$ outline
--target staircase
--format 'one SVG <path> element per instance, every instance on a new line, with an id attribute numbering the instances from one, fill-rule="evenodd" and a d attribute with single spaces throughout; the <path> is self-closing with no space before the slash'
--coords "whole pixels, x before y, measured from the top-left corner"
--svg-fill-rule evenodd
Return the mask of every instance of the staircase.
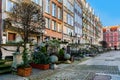
<path id="1" fill-rule="evenodd" d="M 6 73 L 11 71 L 11 65 L 9 64 L 3 63 L 5 64 L 0 64 L 0 75 L 2 73 Z"/>
<path id="2" fill-rule="evenodd" d="M 11 72 L 12 58 L 10 61 L 10 58 L 5 58 L 5 60 L 0 60 L 0 74 L 5 73 Z"/>

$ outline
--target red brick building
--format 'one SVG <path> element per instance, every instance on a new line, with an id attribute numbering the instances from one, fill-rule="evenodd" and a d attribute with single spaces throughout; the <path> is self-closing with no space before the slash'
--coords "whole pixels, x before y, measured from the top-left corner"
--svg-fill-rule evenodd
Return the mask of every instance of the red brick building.
<path id="1" fill-rule="evenodd" d="M 103 40 L 107 42 L 108 43 L 108 47 L 115 48 L 119 48 L 120 44 L 120 26 L 113 26 L 109 27 L 103 28 Z"/>

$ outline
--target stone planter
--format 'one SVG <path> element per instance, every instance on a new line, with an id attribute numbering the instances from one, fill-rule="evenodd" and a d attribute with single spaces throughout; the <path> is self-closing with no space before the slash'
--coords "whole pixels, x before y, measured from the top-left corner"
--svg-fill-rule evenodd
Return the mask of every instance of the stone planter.
<path id="1" fill-rule="evenodd" d="M 32 67 L 28 67 L 26 68 L 18 68 L 17 71 L 18 75 L 21 76 L 26 77 L 31 75 L 32 71 Z"/>
<path id="2" fill-rule="evenodd" d="M 49 64 L 38 64 L 30 63 L 30 64 L 33 68 L 42 69 L 40 70 L 45 70 L 49 69 Z"/>

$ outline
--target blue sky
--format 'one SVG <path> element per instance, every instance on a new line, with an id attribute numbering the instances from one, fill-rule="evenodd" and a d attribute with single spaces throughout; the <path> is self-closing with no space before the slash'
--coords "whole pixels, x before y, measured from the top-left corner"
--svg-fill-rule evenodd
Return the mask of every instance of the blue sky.
<path id="1" fill-rule="evenodd" d="M 96 15 L 99 16 L 100 16 L 101 21 L 103 25 L 103 26 L 107 26 L 120 25 L 120 0 L 87 0 L 87 1 L 94 10 Z"/>

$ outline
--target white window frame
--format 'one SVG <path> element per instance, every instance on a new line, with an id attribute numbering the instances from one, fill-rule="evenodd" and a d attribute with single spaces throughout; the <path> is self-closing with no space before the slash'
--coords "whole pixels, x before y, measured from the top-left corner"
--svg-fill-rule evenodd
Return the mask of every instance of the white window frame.
<path id="1" fill-rule="evenodd" d="M 6 11 L 10 12 L 12 8 L 13 6 L 13 2 L 9 0 L 6 0 Z M 11 3 L 9 7 L 8 5 L 9 1 Z M 9 9 L 10 7 L 11 9 Z"/>

